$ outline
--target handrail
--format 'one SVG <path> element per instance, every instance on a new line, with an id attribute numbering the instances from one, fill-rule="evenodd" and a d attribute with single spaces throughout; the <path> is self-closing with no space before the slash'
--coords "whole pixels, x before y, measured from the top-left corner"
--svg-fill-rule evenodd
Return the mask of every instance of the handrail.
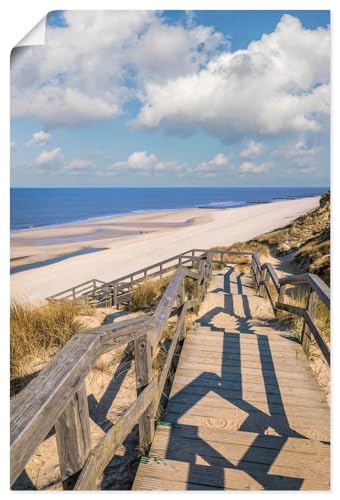
<path id="1" fill-rule="evenodd" d="M 279 281 L 281 285 L 290 284 L 302 283 L 309 284 L 312 289 L 317 293 L 319 297 L 326 306 L 330 309 L 330 289 L 326 284 L 318 275 L 309 273 L 308 274 L 294 275 L 290 275 L 280 279 Z"/>
<path id="2" fill-rule="evenodd" d="M 259 255 L 254 253 L 252 257 L 252 268 L 254 279 L 260 293 L 264 298 L 265 294 L 271 303 L 274 312 L 280 309 L 302 317 L 304 320 L 301 338 L 301 342 L 305 351 L 308 351 L 311 339 L 313 337 L 321 351 L 328 365 L 330 365 L 330 350 L 315 323 L 317 296 L 330 310 L 330 288 L 322 281 L 320 277 L 314 274 L 308 273 L 297 275 L 287 275 L 279 279 L 271 263 L 260 264 Z M 297 306 L 283 302 L 286 286 L 289 284 L 302 287 L 308 286 L 306 301 L 306 307 Z M 267 282 L 267 277 L 269 277 L 274 287 L 277 294 L 277 298 L 273 297 L 269 286 Z M 306 294 L 306 288 L 302 291 Z"/>
<path id="3" fill-rule="evenodd" d="M 118 306 L 120 301 L 128 298 L 131 292 L 132 286 L 137 285 L 146 278 L 148 272 L 154 269 L 160 269 L 148 275 L 149 278 L 160 276 L 185 263 L 196 262 L 209 253 L 216 254 L 220 254 L 222 260 L 222 255 L 228 254 L 233 255 L 245 255 L 252 256 L 252 252 L 242 252 L 230 250 L 226 250 L 214 249 L 210 250 L 200 249 L 191 249 L 171 257 L 123 276 L 106 282 L 98 280 L 90 280 L 70 288 L 57 293 L 46 298 L 47 301 L 55 302 L 57 300 L 71 299 L 74 300 L 78 298 L 91 299 L 95 293 L 97 297 L 102 293 L 101 303 L 108 302 L 112 305 Z M 81 287 L 93 282 L 93 286 L 85 290 L 80 290 Z M 164 268 L 163 266 L 174 261 L 178 261 L 177 265 L 171 266 Z M 136 279 L 134 278 L 143 273 L 144 276 Z M 100 286 L 96 286 L 95 281 L 102 283 Z M 122 287 L 125 291 L 121 291 Z M 127 292 L 125 288 L 129 288 Z M 195 254 L 201 254 L 198 256 Z"/>
<path id="4" fill-rule="evenodd" d="M 60 350 L 34 380 L 29 383 L 11 403 L 11 485 L 16 480 L 37 448 L 54 425 L 56 430 L 61 473 L 63 480 L 81 469 L 88 458 L 88 453 L 83 456 L 79 453 L 77 465 L 65 463 L 73 456 L 60 449 L 61 443 L 65 446 L 76 446 L 75 440 L 84 439 L 84 430 L 79 422 L 76 428 L 70 428 L 70 422 L 78 420 L 79 400 L 87 407 L 82 409 L 82 414 L 88 414 L 86 394 L 84 395 L 84 380 L 94 364 L 101 355 L 131 341 L 135 341 L 135 355 L 137 355 L 136 345 L 150 345 L 150 355 L 156 355 L 151 349 L 157 345 L 170 315 L 179 297 L 181 298 L 181 306 L 178 310 L 180 328 L 182 332 L 184 318 L 181 312 L 195 307 L 201 295 L 200 286 L 203 280 L 204 286 L 211 271 L 211 258 L 208 266 L 204 257 L 204 266 L 196 273 L 184 267 L 179 268 L 169 284 L 154 314 L 150 316 L 123 321 L 115 325 L 104 325 L 76 335 Z M 184 281 L 187 276 L 198 281 L 198 294 L 196 299 L 186 300 L 184 294 Z M 136 370 L 137 383 L 143 378 L 139 372 L 142 368 L 140 362 Z M 70 420 L 69 412 L 73 412 Z M 144 387 L 149 387 L 150 381 Z M 142 361 L 144 355 L 140 353 Z"/>
<path id="5" fill-rule="evenodd" d="M 306 350 L 312 335 L 329 365 L 330 359 L 329 349 L 314 322 L 316 295 L 330 308 L 330 297 L 329 288 L 318 276 L 311 274 L 279 278 L 270 263 L 261 264 L 259 254 L 252 252 L 239 252 L 224 250 L 199 250 L 193 249 L 178 256 L 198 260 L 199 264 L 196 270 L 179 265 L 164 293 L 153 315 L 122 321 L 117 324 L 103 325 L 75 335 L 52 359 L 36 378 L 27 385 L 11 403 L 11 485 L 16 480 L 37 448 L 54 425 L 56 433 L 61 477 L 65 481 L 81 472 L 75 489 L 94 487 L 94 483 L 126 436 L 122 423 L 127 418 L 126 428 L 131 429 L 139 421 L 140 446 L 145 446 L 151 443 L 154 430 L 154 417 L 171 364 L 177 343 L 185 334 L 185 317 L 187 311 L 197 307 L 204 296 L 212 270 L 215 254 L 220 254 L 222 262 L 225 254 L 251 255 L 251 268 L 255 282 L 261 293 L 266 292 L 274 310 L 283 309 L 303 317 L 304 323 L 302 338 L 302 345 Z M 85 378 L 100 356 L 133 340 L 134 346 L 136 372 L 137 398 L 112 430 L 107 433 L 94 450 L 90 454 L 89 420 Z M 159 381 L 155 381 L 152 371 L 152 359 L 156 354 L 156 348 L 168 319 L 175 309 L 177 316 L 177 325 Z M 306 286 L 306 282 L 309 286 L 308 304 L 305 308 L 284 303 L 285 288 L 289 284 Z M 194 298 L 185 298 L 184 281 L 188 277 L 196 281 Z M 273 297 L 267 279 L 272 280 L 277 298 Z M 195 257 L 195 252 L 201 252 L 201 257 Z"/>

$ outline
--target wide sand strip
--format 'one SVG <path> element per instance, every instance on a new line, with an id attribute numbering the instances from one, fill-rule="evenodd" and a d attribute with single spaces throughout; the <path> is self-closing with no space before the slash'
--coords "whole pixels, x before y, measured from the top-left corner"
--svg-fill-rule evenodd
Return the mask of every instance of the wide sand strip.
<path id="1" fill-rule="evenodd" d="M 48 296 L 93 278 L 109 281 L 192 248 L 209 248 L 216 245 L 226 245 L 239 241 L 245 241 L 263 233 L 285 225 L 300 215 L 318 206 L 319 196 L 301 199 L 276 202 L 223 210 L 195 209 L 176 210 L 143 214 L 136 214 L 66 225 L 56 228 L 34 229 L 12 234 L 11 253 L 12 263 L 19 264 L 39 261 L 85 248 L 106 248 L 102 251 L 71 257 L 50 265 L 15 273 L 11 277 L 11 297 L 16 300 L 37 303 L 44 300 Z"/>

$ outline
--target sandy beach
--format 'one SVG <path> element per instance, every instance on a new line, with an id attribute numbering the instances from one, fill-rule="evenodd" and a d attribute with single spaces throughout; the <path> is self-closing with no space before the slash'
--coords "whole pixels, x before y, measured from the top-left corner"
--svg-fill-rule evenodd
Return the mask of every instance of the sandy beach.
<path id="1" fill-rule="evenodd" d="M 37 303 L 42 302 L 48 296 L 92 278 L 108 281 L 193 248 L 209 248 L 216 245 L 226 245 L 239 241 L 245 241 L 263 233 L 285 225 L 295 218 L 318 205 L 319 197 L 301 198 L 230 209 L 182 209 L 157 212 L 139 213 L 43 228 L 12 232 L 11 237 L 11 297 L 16 300 Z M 21 266 L 38 266 L 20 272 Z"/>

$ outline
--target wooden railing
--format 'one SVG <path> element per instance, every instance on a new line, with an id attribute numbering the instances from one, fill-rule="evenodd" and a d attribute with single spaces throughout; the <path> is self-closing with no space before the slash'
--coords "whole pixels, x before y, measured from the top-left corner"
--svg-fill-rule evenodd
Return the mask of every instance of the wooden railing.
<path id="1" fill-rule="evenodd" d="M 97 479 L 134 426 L 138 423 L 141 450 L 147 448 L 151 443 L 154 431 L 154 419 L 169 371 L 177 343 L 186 333 L 185 320 L 187 311 L 196 307 L 203 298 L 212 271 L 212 253 L 200 258 L 198 269 L 194 271 L 182 266 L 178 268 L 160 301 L 153 315 L 103 326 L 75 335 L 58 354 L 56 354 L 38 376 L 26 386 L 12 402 L 11 407 L 11 484 L 13 484 L 24 469 L 28 461 L 53 427 L 55 429 L 61 477 L 65 489 L 73 485 L 75 490 L 94 489 Z M 134 342 L 137 397 L 131 406 L 91 452 L 89 417 L 85 379 L 91 369 L 101 355 L 132 341 Z M 175 311 L 177 315 L 176 328 L 158 381 L 152 373 L 152 360 L 156 354 L 159 341 L 170 316 Z M 189 300 L 185 294 L 184 282 L 187 277 L 196 281 L 195 296 Z"/>
<path id="2" fill-rule="evenodd" d="M 279 309 L 286 311 L 303 318 L 303 325 L 300 340 L 305 351 L 308 352 L 313 337 L 329 366 L 330 364 L 330 350 L 325 340 L 319 330 L 316 324 L 317 306 L 319 300 L 327 307 L 330 313 L 330 289 L 317 275 L 309 273 L 298 275 L 289 275 L 279 279 L 273 267 L 270 263 L 265 263 L 261 265 L 259 254 L 253 254 L 251 267 L 255 282 L 259 290 L 260 295 L 269 299 L 273 308 L 274 312 Z M 299 300 L 299 305 L 295 305 L 285 302 L 287 287 L 289 285 L 294 285 L 295 291 L 295 295 Z"/>
<path id="3" fill-rule="evenodd" d="M 329 289 L 316 275 L 289 276 L 279 280 L 270 263 L 261 265 L 259 255 L 254 253 L 217 250 L 192 250 L 176 257 L 188 262 L 197 262 L 197 269 L 191 269 L 179 264 L 153 315 L 101 326 L 76 335 L 65 346 L 31 382 L 11 402 L 11 485 L 15 482 L 36 450 L 54 426 L 55 429 L 61 477 L 65 489 L 89 490 L 95 489 L 96 481 L 134 426 L 138 423 L 140 446 L 143 451 L 150 445 L 153 437 L 155 416 L 178 342 L 186 336 L 185 320 L 187 311 L 197 308 L 203 298 L 211 275 L 213 263 L 226 263 L 225 255 L 248 255 L 251 259 L 251 268 L 256 286 L 261 294 L 267 295 L 274 309 L 285 309 L 304 318 L 303 340 L 312 334 L 329 363 L 329 350 L 313 322 L 314 298 L 315 294 L 329 307 Z M 130 342 L 134 342 L 134 349 L 137 396 L 132 404 L 92 450 L 91 446 L 88 405 L 85 378 L 100 356 Z M 160 339 L 169 318 L 173 313 L 177 314 L 176 326 L 159 379 L 152 373 L 152 361 L 156 354 Z M 284 303 L 285 287 L 290 283 L 308 285 L 309 297 L 306 308 L 297 308 Z M 193 298 L 186 297 L 184 285 L 187 278 L 195 280 L 196 284 Z"/>
<path id="4" fill-rule="evenodd" d="M 207 250 L 192 249 L 185 252 L 143 268 L 123 276 L 107 282 L 95 279 L 93 279 L 57 293 L 46 298 L 49 302 L 53 302 L 63 300 L 86 300 L 96 306 L 104 305 L 107 306 L 117 306 L 129 300 L 133 288 L 147 279 L 161 277 L 183 265 L 190 266 L 199 261 L 201 256 L 205 254 Z"/>

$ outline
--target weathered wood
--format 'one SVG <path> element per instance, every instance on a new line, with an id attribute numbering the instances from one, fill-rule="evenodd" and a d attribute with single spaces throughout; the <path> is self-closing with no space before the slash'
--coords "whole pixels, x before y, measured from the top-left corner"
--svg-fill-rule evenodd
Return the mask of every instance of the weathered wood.
<path id="1" fill-rule="evenodd" d="M 152 364 L 151 345 L 149 336 L 145 335 L 140 337 L 134 341 L 135 366 L 136 374 L 136 379 L 137 395 L 139 395 L 152 380 L 153 375 L 152 372 Z M 155 403 L 153 400 L 139 420 L 139 444 L 141 450 L 146 450 L 151 443 L 154 432 L 154 416 L 156 411 L 155 407 Z"/>
<path id="2" fill-rule="evenodd" d="M 307 274 L 309 283 L 315 291 L 324 304 L 329 308 L 330 308 L 330 290 L 329 288 L 323 280 L 318 276 L 314 274 Z"/>
<path id="3" fill-rule="evenodd" d="M 68 405 L 55 424 L 55 428 L 61 476 L 62 481 L 66 482 L 65 480 L 73 476 L 81 470 L 90 452 L 91 447 L 89 414 L 86 387 L 85 383 L 83 382 Z"/>
<path id="4" fill-rule="evenodd" d="M 176 299 L 181 287 L 187 270 L 183 268 L 179 268 L 176 272 L 173 278 L 168 286 L 159 303 L 154 314 L 154 318 L 157 330 L 156 338 L 153 339 L 152 344 L 154 347 L 158 342 L 161 334 L 167 322 L 172 309 L 173 309 Z"/>
<path id="5" fill-rule="evenodd" d="M 289 304 L 286 304 L 281 302 L 277 302 L 276 301 L 275 306 L 277 309 L 281 309 L 292 313 L 302 317 L 304 316 L 304 308 L 303 308 Z"/>
<path id="6" fill-rule="evenodd" d="M 299 275 L 288 275 L 283 277 L 279 279 L 280 285 L 285 284 L 307 283 L 308 283 L 308 275 L 306 274 L 301 274 Z"/>
<path id="7" fill-rule="evenodd" d="M 89 371 L 101 352 L 101 340 L 99 334 L 79 334 L 72 338 L 68 343 L 49 363 L 31 383 L 12 401 L 11 408 L 11 485 L 15 481 L 36 449 L 43 440 L 72 399 L 78 387 Z"/>
<path id="8" fill-rule="evenodd" d="M 272 265 L 273 264 L 267 263 L 265 264 L 264 264 L 271 279 L 277 291 L 279 291 L 280 287 L 280 284 L 279 279 Z"/>
<path id="9" fill-rule="evenodd" d="M 153 333 L 155 328 L 155 323 L 153 317 L 143 317 L 139 318 L 135 318 L 131 320 L 122 321 L 115 324 L 104 325 L 90 330 L 91 332 L 100 334 L 101 342 L 101 350 L 102 354 L 109 352 L 114 349 L 138 338 L 144 335 Z"/>
<path id="10" fill-rule="evenodd" d="M 259 286 L 259 295 L 263 298 L 265 297 L 266 287 L 266 283 L 265 282 L 267 273 L 267 269 L 265 268 L 266 267 L 262 268 L 260 277 Z"/>
<path id="11" fill-rule="evenodd" d="M 178 339 L 179 339 L 183 329 L 183 325 L 185 324 L 186 308 L 186 304 L 184 304 L 176 326 L 176 330 L 175 331 L 168 351 L 166 360 L 163 366 L 161 374 L 159 379 L 157 391 L 157 395 L 156 406 L 158 406 L 160 400 L 162 395 L 165 383 L 166 382 L 173 358 L 174 353 L 177 345 Z"/>
<path id="12" fill-rule="evenodd" d="M 134 402 L 118 421 L 106 434 L 91 452 L 75 486 L 75 490 L 94 490 L 96 487 L 96 481 L 100 476 L 107 465 L 113 457 L 117 449 L 124 441 L 145 411 L 149 407 L 155 396 L 156 390 L 156 380 L 152 380 L 150 384 L 142 391 Z"/>

